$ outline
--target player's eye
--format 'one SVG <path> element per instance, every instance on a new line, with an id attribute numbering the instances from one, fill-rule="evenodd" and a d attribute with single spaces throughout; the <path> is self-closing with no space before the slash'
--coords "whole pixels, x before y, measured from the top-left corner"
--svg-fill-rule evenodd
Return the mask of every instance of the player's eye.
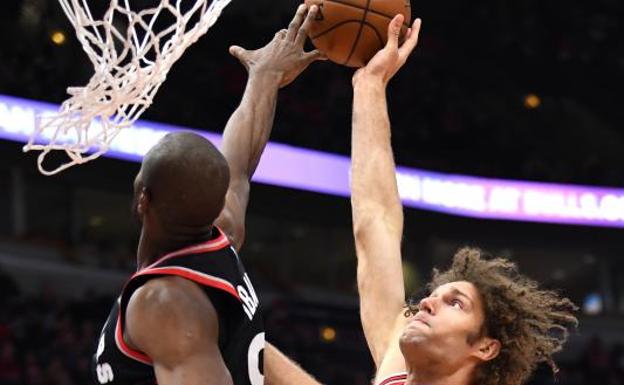
<path id="1" fill-rule="evenodd" d="M 463 309 L 463 304 L 460 300 L 456 299 L 452 299 L 450 303 L 452 307 L 458 308 L 459 309 Z"/>

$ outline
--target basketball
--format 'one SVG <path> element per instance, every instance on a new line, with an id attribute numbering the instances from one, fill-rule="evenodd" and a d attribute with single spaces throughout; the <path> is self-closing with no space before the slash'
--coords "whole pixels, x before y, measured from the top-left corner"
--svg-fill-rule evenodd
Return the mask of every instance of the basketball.
<path id="1" fill-rule="evenodd" d="M 400 38 L 402 39 L 410 25 L 411 19 L 411 11 L 410 0 L 305 0 L 306 5 L 311 6 L 315 4 L 319 7 L 318 13 L 308 33 L 315 47 L 325 53 L 330 60 L 336 63 L 351 67 L 362 67 L 374 56 L 377 51 L 384 47 L 387 41 L 387 27 L 394 16 L 400 13 L 404 15 L 404 25 Z"/>

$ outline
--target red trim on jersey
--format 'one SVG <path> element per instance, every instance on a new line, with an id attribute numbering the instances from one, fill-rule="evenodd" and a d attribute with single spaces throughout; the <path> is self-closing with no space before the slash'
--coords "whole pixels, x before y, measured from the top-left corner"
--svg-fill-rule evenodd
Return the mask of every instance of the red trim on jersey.
<path id="1" fill-rule="evenodd" d="M 219 235 L 217 238 L 195 245 L 187 247 L 165 255 L 145 268 L 133 274 L 126 285 L 133 279 L 138 276 L 159 274 L 180 276 L 188 279 L 203 285 L 219 289 L 227 292 L 231 294 L 240 301 L 238 293 L 232 284 L 225 280 L 187 268 L 177 266 L 155 267 L 157 264 L 174 257 L 204 253 L 215 251 L 230 246 L 230 242 L 224 233 L 216 226 L 213 227 L 218 230 Z M 147 365 L 154 365 L 150 357 L 139 351 L 130 348 L 125 342 L 123 338 L 121 315 L 121 308 L 120 306 L 115 332 L 115 339 L 117 347 L 123 354 L 132 359 Z"/>
<path id="2" fill-rule="evenodd" d="M 229 293 L 240 301 L 240 298 L 238 293 L 234 286 L 229 282 L 221 278 L 196 271 L 188 268 L 177 266 L 168 266 L 164 267 L 157 267 L 143 270 L 135 274 L 132 278 L 145 275 L 173 275 L 182 277 L 190 280 L 205 286 L 207 286 L 222 290 Z"/>
<path id="3" fill-rule="evenodd" d="M 218 237 L 212 240 L 195 245 L 187 247 L 171 253 L 165 255 L 150 265 L 144 269 L 149 269 L 162 262 L 171 258 L 179 256 L 196 254 L 209 252 L 221 249 L 230 245 L 230 243 L 226 235 L 216 226 L 213 227 L 218 231 L 219 235 Z"/>
<path id="4" fill-rule="evenodd" d="M 132 359 L 147 365 L 153 365 L 152 360 L 148 356 L 143 353 L 128 347 L 123 338 L 123 334 L 121 326 L 121 312 L 118 312 L 117 322 L 116 327 L 115 334 L 115 338 L 116 344 L 118 348 L 123 354 Z"/>
<path id="5" fill-rule="evenodd" d="M 377 385 L 404 385 L 407 379 L 407 373 L 399 373 L 401 374 L 392 375 L 386 378 Z"/>

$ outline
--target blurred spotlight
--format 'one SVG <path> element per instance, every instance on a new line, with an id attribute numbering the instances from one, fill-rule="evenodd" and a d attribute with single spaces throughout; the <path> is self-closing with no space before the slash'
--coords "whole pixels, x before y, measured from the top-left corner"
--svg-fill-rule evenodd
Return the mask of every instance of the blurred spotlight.
<path id="1" fill-rule="evenodd" d="M 588 315 L 597 315 L 602 313 L 603 307 L 603 302 L 602 298 L 599 294 L 593 293 L 586 296 L 583 303 L 583 312 Z"/>
<path id="2" fill-rule="evenodd" d="M 65 34 L 61 31 L 56 30 L 58 31 L 53 31 L 50 36 L 51 41 L 56 45 L 62 45 L 66 42 L 66 38 Z"/>
<path id="3" fill-rule="evenodd" d="M 336 331 L 334 328 L 330 327 L 323 327 L 321 330 L 321 337 L 324 342 L 330 343 L 335 341 L 336 337 Z"/>
<path id="4" fill-rule="evenodd" d="M 525 96 L 524 103 L 524 104 L 527 109 L 534 109 L 538 108 L 541 104 L 541 100 L 540 97 L 534 94 L 529 94 Z"/>

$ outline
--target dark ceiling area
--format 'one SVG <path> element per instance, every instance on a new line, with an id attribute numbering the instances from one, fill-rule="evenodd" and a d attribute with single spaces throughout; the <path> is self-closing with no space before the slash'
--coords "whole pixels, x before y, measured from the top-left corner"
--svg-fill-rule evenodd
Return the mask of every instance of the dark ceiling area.
<path id="1" fill-rule="evenodd" d="M 415 54 L 389 87 L 389 100 L 396 157 L 399 164 L 434 170 L 503 178 L 614 186 L 621 185 L 624 168 L 624 109 L 621 89 L 624 83 L 624 3 L 615 0 L 579 1 L 503 1 L 487 0 L 476 3 L 459 2 L 412 2 L 413 15 L 423 18 L 422 40 Z M 268 41 L 277 30 L 286 26 L 296 6 L 294 1 L 270 2 L 261 0 L 250 3 L 233 1 L 216 25 L 176 63 L 144 118 L 212 131 L 220 131 L 240 99 L 246 78 L 243 68 L 226 51 L 231 43 L 254 49 Z M 4 2 L 0 28 L 0 93 L 60 103 L 66 96 L 66 87 L 85 84 L 93 70 L 59 6 L 53 1 L 13 0 Z M 349 154 L 352 70 L 326 62 L 314 64 L 293 84 L 281 92 L 273 136 L 275 141 L 337 153 Z M 62 44 L 52 43 L 51 34 L 61 31 L 67 37 Z"/>

